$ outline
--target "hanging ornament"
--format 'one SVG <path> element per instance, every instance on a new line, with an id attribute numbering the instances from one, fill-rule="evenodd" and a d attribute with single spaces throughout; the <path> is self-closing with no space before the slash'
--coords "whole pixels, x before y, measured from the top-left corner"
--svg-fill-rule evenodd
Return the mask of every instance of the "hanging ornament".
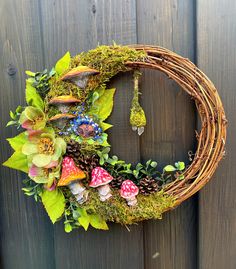
<path id="1" fill-rule="evenodd" d="M 141 74 L 140 72 L 136 70 L 134 73 L 134 94 L 132 102 L 131 110 L 130 115 L 130 123 L 132 127 L 132 131 L 133 130 L 138 132 L 138 135 L 140 135 L 144 132 L 144 128 L 146 125 L 146 118 L 145 113 L 139 102 L 139 91 L 138 86 L 139 78 Z"/>

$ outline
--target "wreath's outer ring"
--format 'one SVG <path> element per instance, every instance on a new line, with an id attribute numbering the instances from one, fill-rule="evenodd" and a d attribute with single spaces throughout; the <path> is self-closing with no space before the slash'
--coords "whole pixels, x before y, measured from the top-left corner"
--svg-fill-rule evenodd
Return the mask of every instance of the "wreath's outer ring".
<path id="1" fill-rule="evenodd" d="M 224 150 L 226 138 L 226 126 L 227 122 L 224 109 L 219 95 L 215 87 L 208 77 L 200 70 L 188 59 L 181 56 L 165 48 L 156 46 L 142 45 L 133 45 L 131 46 L 137 50 L 144 50 L 148 56 L 143 61 L 137 62 L 127 62 L 126 65 L 133 68 L 148 68 L 158 70 L 164 73 L 170 78 L 177 82 L 191 97 L 195 102 L 200 117 L 201 125 L 201 130 L 197 136 L 198 144 L 194 159 L 191 164 L 184 173 L 184 180 L 177 180 L 167 185 L 164 189 L 166 193 L 174 196 L 176 200 L 175 205 L 178 205 L 198 191 L 210 180 L 217 167 L 219 162 L 226 152 Z"/>

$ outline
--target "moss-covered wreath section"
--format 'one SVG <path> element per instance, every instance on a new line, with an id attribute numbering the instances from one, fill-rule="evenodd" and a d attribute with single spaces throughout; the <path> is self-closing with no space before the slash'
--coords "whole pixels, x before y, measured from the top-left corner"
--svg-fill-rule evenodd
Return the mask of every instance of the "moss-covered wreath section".
<path id="1" fill-rule="evenodd" d="M 138 201 L 137 205 L 133 207 L 129 207 L 124 199 L 120 195 L 118 191 L 113 191 L 112 196 L 110 199 L 103 202 L 100 201 L 97 190 L 90 190 L 90 195 L 88 201 L 82 206 L 86 211 L 98 214 L 106 221 L 110 221 L 119 223 L 127 225 L 136 223 L 143 220 L 152 219 L 161 219 L 163 212 L 170 208 L 174 207 L 175 199 L 171 196 L 169 196 L 162 191 L 157 192 L 148 196 L 140 195 L 136 196 Z"/>
<path id="2" fill-rule="evenodd" d="M 115 45 L 113 46 L 100 46 L 95 49 L 80 54 L 73 58 L 72 57 L 71 66 L 72 68 L 81 65 L 87 65 L 95 69 L 99 70 L 100 74 L 91 80 L 90 89 L 94 89 L 99 86 L 109 81 L 113 77 L 120 72 L 125 72 L 133 70 L 125 65 L 128 61 L 144 61 L 147 55 L 144 51 L 138 51 L 132 48 L 125 46 L 119 46 Z"/>
<path id="3" fill-rule="evenodd" d="M 106 83 L 114 76 L 120 72 L 126 72 L 132 70 L 124 64 L 128 61 L 144 61 L 147 55 L 144 51 L 138 51 L 129 47 L 125 46 L 119 46 L 116 45 L 112 46 L 100 46 L 95 49 L 91 50 L 87 52 L 83 52 L 72 58 L 70 64 L 69 68 L 62 73 L 65 73 L 74 68 L 78 66 L 83 65 L 96 69 L 101 73 L 97 76 L 90 78 L 88 85 L 85 90 L 81 90 L 75 85 L 71 83 L 65 81 L 61 81 L 59 77 L 52 77 L 50 85 L 50 90 L 48 93 L 48 99 L 52 98 L 56 96 L 65 95 L 72 95 L 79 98 L 83 101 L 87 98 L 89 93 L 99 88 L 104 88 Z"/>

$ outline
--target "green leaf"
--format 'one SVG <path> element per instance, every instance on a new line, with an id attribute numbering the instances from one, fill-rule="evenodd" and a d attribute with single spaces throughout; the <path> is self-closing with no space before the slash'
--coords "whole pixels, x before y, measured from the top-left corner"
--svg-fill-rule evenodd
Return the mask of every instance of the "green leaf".
<path id="1" fill-rule="evenodd" d="M 104 147 L 110 147 L 110 145 L 107 141 L 108 138 L 108 134 L 104 133 L 101 135 L 101 139 L 98 140 L 99 144 Z"/>
<path id="2" fill-rule="evenodd" d="M 53 224 L 61 217 L 64 211 L 65 207 L 65 198 L 63 194 L 60 190 L 57 189 L 53 191 L 44 190 L 41 196 L 42 200 L 42 202 Z"/>
<path id="3" fill-rule="evenodd" d="M 95 91 L 92 96 L 92 104 L 94 104 L 94 103 L 99 97 L 99 93 Z"/>
<path id="4" fill-rule="evenodd" d="M 110 128 L 114 126 L 108 123 L 102 122 L 99 124 L 103 131 L 105 131 Z"/>
<path id="5" fill-rule="evenodd" d="M 91 138 L 92 139 L 88 139 L 87 142 L 90 146 L 91 145 L 94 144 L 94 140 Z"/>
<path id="6" fill-rule="evenodd" d="M 139 162 L 136 166 L 136 170 L 139 170 L 143 168 L 143 165 L 140 163 Z"/>
<path id="7" fill-rule="evenodd" d="M 25 71 L 26 75 L 27 75 L 31 77 L 34 77 L 36 73 L 35 73 L 31 71 L 27 70 Z"/>
<path id="8" fill-rule="evenodd" d="M 15 120 L 16 118 L 16 116 L 13 111 L 10 111 L 10 115 L 11 119 Z"/>
<path id="9" fill-rule="evenodd" d="M 35 193 L 33 190 L 32 192 L 28 192 L 24 193 L 25 195 L 30 196 L 34 195 Z"/>
<path id="10" fill-rule="evenodd" d="M 108 147 L 107 147 L 103 149 L 102 152 L 104 154 L 108 154 L 110 152 L 110 148 Z"/>
<path id="11" fill-rule="evenodd" d="M 21 189 L 25 192 L 31 192 L 33 188 L 23 188 Z"/>
<path id="12" fill-rule="evenodd" d="M 137 170 L 133 170 L 133 173 L 136 178 L 138 177 L 139 172 Z"/>
<path id="13" fill-rule="evenodd" d="M 28 163 L 27 156 L 23 154 L 20 152 L 17 151 L 13 153 L 13 154 L 8 160 L 3 163 L 4 166 L 18 170 L 22 171 L 26 173 L 28 173 Z"/>
<path id="14" fill-rule="evenodd" d="M 164 167 L 164 170 L 167 172 L 171 172 L 176 171 L 176 168 L 175 167 L 171 165 L 168 165 Z"/>
<path id="15" fill-rule="evenodd" d="M 110 145 L 107 141 L 106 139 L 105 141 L 103 141 L 100 145 L 104 147 L 109 147 Z"/>
<path id="16" fill-rule="evenodd" d="M 155 168 L 157 166 L 157 162 L 153 161 L 152 161 L 150 165 L 151 165 L 151 167 Z"/>
<path id="17" fill-rule="evenodd" d="M 183 162 L 176 162 L 175 165 L 178 170 L 181 171 L 185 169 L 185 163 Z"/>
<path id="18" fill-rule="evenodd" d="M 115 155 L 113 155 L 112 158 L 113 160 L 118 161 L 118 157 Z"/>
<path id="19" fill-rule="evenodd" d="M 19 105 L 16 109 L 16 111 L 14 111 L 18 114 L 20 114 L 23 110 L 22 106 Z"/>
<path id="20" fill-rule="evenodd" d="M 80 224 L 85 230 L 86 232 L 89 226 L 90 220 L 90 216 L 89 216 L 84 208 L 77 208 L 78 213 L 79 211 L 80 217 L 79 215 L 78 220 Z"/>
<path id="21" fill-rule="evenodd" d="M 91 215 L 90 216 L 90 222 L 91 226 L 92 226 L 97 229 L 108 230 L 108 227 L 106 223 L 99 215 L 93 214 Z"/>
<path id="22" fill-rule="evenodd" d="M 65 223 L 64 229 L 66 233 L 70 233 L 72 230 L 72 225 L 71 227 L 70 223 Z"/>
<path id="23" fill-rule="evenodd" d="M 104 165 L 105 161 L 103 157 L 100 157 L 99 163 L 101 166 Z"/>
<path id="24" fill-rule="evenodd" d="M 51 76 L 55 75 L 56 72 L 54 68 L 52 68 L 49 73 L 49 77 L 53 77 Z"/>
<path id="25" fill-rule="evenodd" d="M 43 111 L 44 109 L 44 103 L 42 99 L 35 88 L 26 80 L 26 101 L 28 105 L 39 108 L 40 109 Z"/>
<path id="26" fill-rule="evenodd" d="M 92 107 L 90 111 L 87 112 L 90 114 L 95 114 L 99 117 L 101 121 L 103 121 L 107 118 L 108 118 L 112 111 L 113 107 L 113 100 L 114 94 L 116 89 L 114 88 L 112 89 L 106 89 L 103 94 L 99 94 L 99 98 L 94 102 L 94 107 Z M 100 93 L 99 90 L 98 93 Z"/>
<path id="27" fill-rule="evenodd" d="M 13 125 L 17 123 L 17 121 L 9 121 L 6 125 L 6 127 Z"/>
<path id="28" fill-rule="evenodd" d="M 58 75 L 60 75 L 70 67 L 70 60 L 71 62 L 70 52 L 67 52 L 62 58 L 58 60 L 55 66 L 55 70 Z"/>
<path id="29" fill-rule="evenodd" d="M 27 137 L 25 133 L 26 132 L 24 132 L 12 138 L 8 138 L 7 140 L 11 146 L 15 151 L 21 151 L 22 147 L 27 141 Z"/>
<path id="30" fill-rule="evenodd" d="M 105 160 L 107 160 L 109 156 L 106 152 L 105 154 L 103 154 L 104 161 Z"/>

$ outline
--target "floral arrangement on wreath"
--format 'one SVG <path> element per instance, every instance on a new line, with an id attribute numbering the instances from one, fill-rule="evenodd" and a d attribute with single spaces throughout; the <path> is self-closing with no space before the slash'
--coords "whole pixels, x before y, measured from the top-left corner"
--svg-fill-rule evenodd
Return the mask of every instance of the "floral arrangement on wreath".
<path id="1" fill-rule="evenodd" d="M 120 159 L 116 156 L 109 156 L 110 146 L 106 131 L 113 126 L 106 121 L 113 109 L 113 101 L 115 89 L 107 89 L 107 82 L 118 73 L 133 70 L 126 66 L 125 62 L 145 59 L 146 53 L 129 47 L 113 45 L 115 46 L 100 46 L 94 49 L 71 58 L 69 51 L 58 61 L 52 70 L 34 73 L 26 70 L 28 77 L 26 81 L 26 107 L 18 106 L 15 112 L 10 112 L 11 121 L 6 126 L 13 125 L 24 130 L 15 137 L 7 139 L 14 151 L 13 155 L 6 161 L 4 165 L 27 173 L 28 177 L 23 181 L 25 185 L 23 191 L 28 196 L 33 196 L 35 200 L 42 202 L 52 222 L 64 219 L 65 231 L 69 233 L 72 229 L 82 226 L 86 231 L 90 225 L 98 229 L 108 229 L 106 222 L 111 221 L 126 225 L 147 219 L 160 218 L 162 213 L 174 205 L 174 199 L 171 195 L 167 195 L 163 189 L 166 184 L 183 177 L 182 173 L 185 168 L 184 162 L 177 162 L 173 165 L 167 165 L 161 172 L 157 170 L 157 161 L 149 160 L 144 164 L 139 163 L 134 166 Z M 141 74 L 138 70 L 134 70 L 134 94 L 130 111 L 130 122 L 132 129 L 140 135 L 144 132 L 146 121 L 145 113 L 139 102 L 138 78 Z"/>

